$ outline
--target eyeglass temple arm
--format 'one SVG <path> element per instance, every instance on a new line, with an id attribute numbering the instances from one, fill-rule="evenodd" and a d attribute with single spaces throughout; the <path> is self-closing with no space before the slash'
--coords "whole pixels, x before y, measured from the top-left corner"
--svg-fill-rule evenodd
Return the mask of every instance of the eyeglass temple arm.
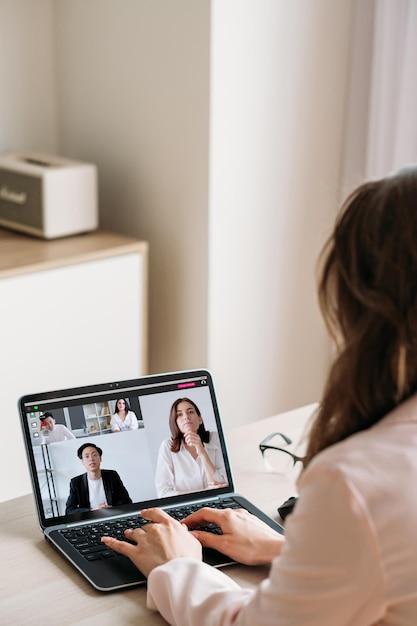
<path id="1" fill-rule="evenodd" d="M 292 440 L 284 434 L 280 432 L 276 432 L 269 435 L 265 438 L 263 440 L 261 443 L 261 444 L 265 444 L 269 441 L 276 436 L 278 436 L 282 437 L 287 444 L 291 444 L 292 442 Z"/>

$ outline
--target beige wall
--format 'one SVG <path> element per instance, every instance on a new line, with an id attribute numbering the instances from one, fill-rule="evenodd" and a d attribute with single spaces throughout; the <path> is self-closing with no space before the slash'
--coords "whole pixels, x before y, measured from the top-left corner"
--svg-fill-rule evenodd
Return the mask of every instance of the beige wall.
<path id="1" fill-rule="evenodd" d="M 207 365 L 207 266 L 209 87 L 210 2 L 203 0 L 151 0 L 88 0 L 57 0 L 56 35 L 58 66 L 59 147 L 63 153 L 91 160 L 98 164 L 100 183 L 100 223 L 103 228 L 142 238 L 150 242 L 150 268 L 149 363 L 151 373 Z M 110 299 L 115 309 L 124 305 L 126 294 L 114 294 Z"/>
<path id="2" fill-rule="evenodd" d="M 330 227 L 338 204 L 348 75 L 352 0 L 174 0 L 0 0 L 0 62 L 2 83 L 11 85 L 9 98 L 0 100 L 5 112 L 0 118 L 0 150 L 40 149 L 95 162 L 99 166 L 101 226 L 150 241 L 150 371 L 209 366 L 216 377 L 225 423 L 234 425 L 318 399 L 328 361 L 328 346 L 316 306 L 314 269 L 317 253 Z M 128 301 L 128 294 L 115 293 L 105 297 L 115 312 Z M 114 346 L 114 359 L 130 348 Z"/>
<path id="3" fill-rule="evenodd" d="M 209 362 L 218 379 L 221 404 L 228 422 L 248 421 L 319 399 L 329 361 L 329 345 L 318 310 L 315 286 L 315 267 L 318 253 L 332 225 L 338 205 L 344 144 L 344 123 L 348 84 L 351 28 L 353 3 L 345 0 L 295 0 L 291 2 L 236 0 L 214 0 L 212 21 L 211 139 L 210 216 Z"/>
<path id="4" fill-rule="evenodd" d="M 53 4 L 52 0 L 0 0 L 0 152 L 25 150 L 29 147 L 38 147 L 53 153 L 57 150 L 57 107 L 55 85 L 55 62 Z"/>

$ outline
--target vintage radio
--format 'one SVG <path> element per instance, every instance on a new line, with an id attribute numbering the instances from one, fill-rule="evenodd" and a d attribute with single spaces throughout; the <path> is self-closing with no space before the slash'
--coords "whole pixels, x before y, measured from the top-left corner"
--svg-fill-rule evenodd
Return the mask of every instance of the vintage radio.
<path id="1" fill-rule="evenodd" d="M 52 239 L 94 230 L 98 227 L 98 194 L 97 167 L 93 164 L 78 161 L 57 156 L 50 156 L 34 153 L 0 154 L 0 226 L 24 232 L 41 238 Z"/>

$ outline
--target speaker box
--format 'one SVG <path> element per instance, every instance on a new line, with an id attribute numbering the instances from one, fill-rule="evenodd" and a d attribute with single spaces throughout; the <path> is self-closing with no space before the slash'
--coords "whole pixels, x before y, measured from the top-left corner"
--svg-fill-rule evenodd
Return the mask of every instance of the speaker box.
<path id="1" fill-rule="evenodd" d="M 24 154 L 0 154 L 0 226 L 23 232 L 46 239 L 52 239 L 95 230 L 98 226 L 98 192 L 97 169 L 95 165 L 61 157 L 30 153 Z"/>

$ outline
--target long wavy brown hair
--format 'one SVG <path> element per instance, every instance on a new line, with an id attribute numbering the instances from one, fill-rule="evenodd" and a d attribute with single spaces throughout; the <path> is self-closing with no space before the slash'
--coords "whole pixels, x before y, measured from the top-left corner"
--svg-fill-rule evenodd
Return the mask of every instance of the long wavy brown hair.
<path id="1" fill-rule="evenodd" d="M 370 427 L 417 390 L 417 167 L 412 166 L 381 180 L 364 184 L 349 197 L 341 210 L 332 235 L 325 246 L 319 259 L 320 275 L 318 294 L 323 317 L 337 348 L 337 354 L 329 373 L 320 405 L 311 425 L 305 463 L 305 467 L 317 453 L 352 434 Z"/>

